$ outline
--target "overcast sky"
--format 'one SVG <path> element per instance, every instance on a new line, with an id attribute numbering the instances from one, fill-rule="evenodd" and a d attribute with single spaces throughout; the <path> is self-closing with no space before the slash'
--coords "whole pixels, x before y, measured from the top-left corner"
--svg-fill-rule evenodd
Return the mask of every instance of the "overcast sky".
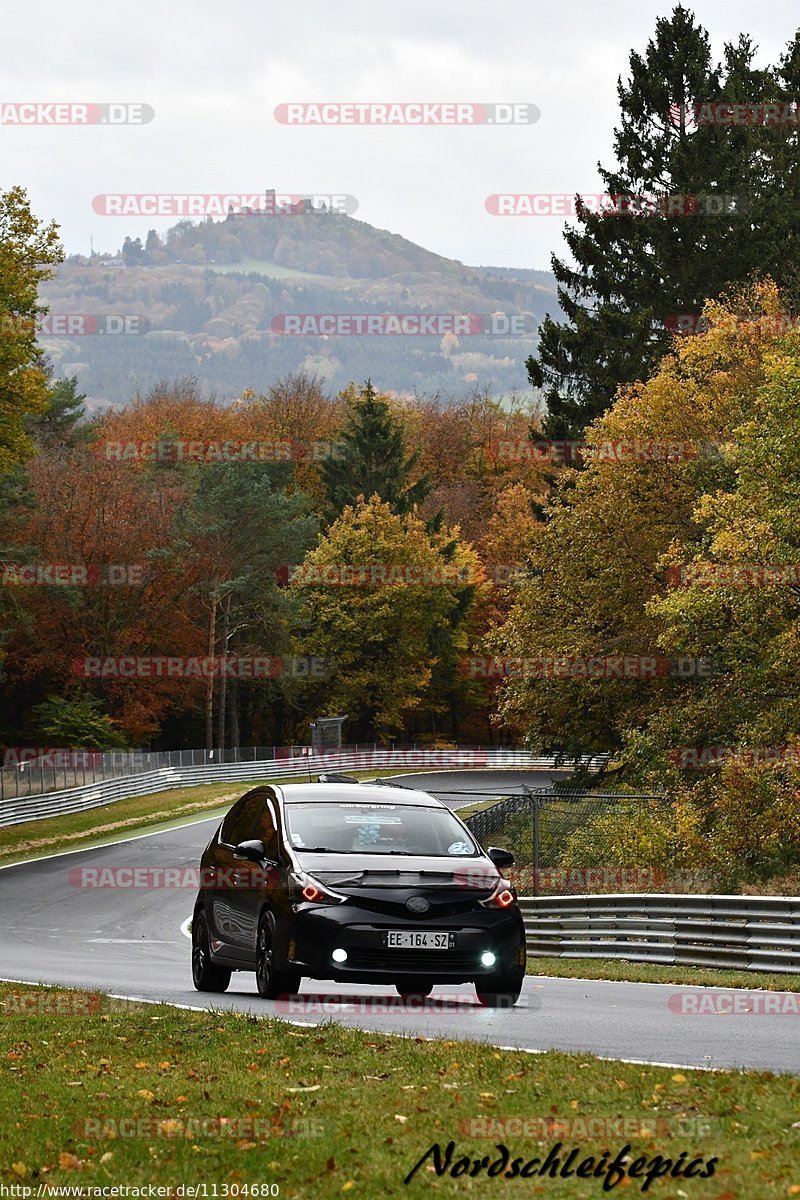
<path id="1" fill-rule="evenodd" d="M 0 101 L 141 102 L 155 108 L 155 118 L 146 126 L 30 127 L 0 125 L 0 186 L 25 185 L 38 215 L 59 221 L 67 252 L 106 251 L 116 250 L 125 235 L 143 237 L 150 226 L 165 230 L 174 220 L 99 216 L 91 210 L 95 194 L 281 191 L 355 195 L 359 218 L 467 263 L 546 268 L 561 243 L 562 217 L 501 218 L 487 214 L 483 203 L 490 193 L 598 191 L 597 160 L 609 163 L 619 74 L 626 74 L 629 49 L 643 50 L 658 17 L 670 14 L 673 5 L 645 0 L 494 1 L 478 0 L 326 0 L 288 4 L 195 0 L 139 0 L 135 6 L 105 6 L 93 0 L 38 0 L 35 6 L 15 5 L 4 10 Z M 510 127 L 301 127 L 277 123 L 273 109 L 282 102 L 345 101 L 529 102 L 542 110 L 537 123 Z M 761 65 L 775 60 L 794 32 L 790 8 L 738 0 L 700 0 L 692 9 L 711 35 L 714 53 L 744 30 L 757 40 Z"/>

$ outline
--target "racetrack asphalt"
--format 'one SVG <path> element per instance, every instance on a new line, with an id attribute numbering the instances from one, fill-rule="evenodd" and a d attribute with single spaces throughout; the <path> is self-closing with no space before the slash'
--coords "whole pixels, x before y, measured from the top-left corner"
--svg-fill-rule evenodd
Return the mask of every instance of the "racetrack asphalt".
<path id="1" fill-rule="evenodd" d="M 677 995 L 707 995 L 709 990 L 682 985 L 626 983 L 528 976 L 519 1003 L 511 1010 L 490 1010 L 479 1007 L 472 986 L 437 987 L 428 1001 L 404 1005 L 391 988 L 305 980 L 298 997 L 276 1002 L 259 999 L 251 973 L 235 973 L 227 993 L 210 995 L 192 989 L 189 941 L 180 928 L 191 914 L 196 894 L 189 869 L 175 872 L 179 886 L 87 887 L 84 868 L 194 868 L 219 819 L 215 817 L 108 845 L 18 864 L 0 870 L 0 977 L 21 982 L 55 984 L 126 997 L 207 1009 L 233 1009 L 310 1024 L 333 1020 L 347 1026 L 406 1035 L 479 1041 L 536 1052 L 552 1049 L 685 1067 L 744 1067 L 800 1074 L 798 1015 L 761 1013 L 756 990 L 752 1013 L 680 1013 Z M 496 795 L 521 780 L 542 787 L 554 773 L 511 770 L 421 773 L 399 781 L 434 789 L 455 807 L 472 800 L 455 793 L 470 789 Z"/>

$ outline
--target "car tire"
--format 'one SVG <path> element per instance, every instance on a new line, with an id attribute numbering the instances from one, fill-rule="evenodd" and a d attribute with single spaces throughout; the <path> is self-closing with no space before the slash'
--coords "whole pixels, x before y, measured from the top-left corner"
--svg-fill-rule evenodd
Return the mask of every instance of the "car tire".
<path id="1" fill-rule="evenodd" d="M 202 911 L 194 915 L 192 926 L 192 974 L 195 990 L 207 992 L 225 992 L 229 985 L 232 972 L 212 962 L 210 953 L 207 920 Z"/>
<path id="2" fill-rule="evenodd" d="M 399 981 L 395 983 L 395 987 L 401 999 L 405 1002 L 409 999 L 426 998 L 430 995 L 433 989 L 433 982 L 421 979 L 406 981 Z"/>
<path id="3" fill-rule="evenodd" d="M 287 968 L 276 967 L 275 962 L 273 927 L 271 919 L 266 915 L 261 918 L 258 930 L 256 949 L 256 961 L 255 970 L 257 989 L 260 996 L 265 999 L 277 999 L 280 995 L 296 993 L 299 989 L 302 977 L 300 973 Z"/>
<path id="4" fill-rule="evenodd" d="M 480 1005 L 489 1008 L 511 1008 L 516 1004 L 521 994 L 523 981 L 521 977 L 515 980 L 507 978 L 488 977 L 475 982 L 476 994 Z"/>

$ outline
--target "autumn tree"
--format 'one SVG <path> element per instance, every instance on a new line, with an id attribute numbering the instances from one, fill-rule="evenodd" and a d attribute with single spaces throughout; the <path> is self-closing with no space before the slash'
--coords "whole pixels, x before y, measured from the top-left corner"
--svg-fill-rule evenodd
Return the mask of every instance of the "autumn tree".
<path id="1" fill-rule="evenodd" d="M 206 655 L 224 657 L 230 653 L 278 656 L 290 648 L 290 594 L 280 587 L 290 564 L 298 562 L 312 543 L 317 526 L 303 493 L 291 488 L 291 467 L 285 464 L 253 463 L 223 463 L 201 466 L 196 475 L 196 490 L 177 524 L 185 540 L 203 625 L 198 620 L 198 635 Z M 213 725 L 215 681 L 211 675 L 205 684 L 206 749 L 226 745 L 227 681 L 224 673 L 219 680 L 217 739 L 215 744 Z"/>
<path id="2" fill-rule="evenodd" d="M 77 693 L 70 697 L 52 695 L 34 708 L 33 714 L 37 727 L 46 745 L 57 747 L 77 747 L 100 750 L 123 748 L 125 743 L 113 720 L 102 711 L 102 706 L 97 697 Z"/>
<path id="3" fill-rule="evenodd" d="M 0 191 L 0 471 L 7 469 L 31 453 L 31 445 L 25 430 L 25 416 L 44 410 L 47 403 L 47 376 L 43 366 L 42 350 L 36 344 L 38 318 L 47 310 L 38 301 L 39 284 L 52 276 L 52 268 L 63 259 L 55 222 L 45 225 L 31 212 L 25 191 L 17 186 L 6 191 Z"/>
<path id="4" fill-rule="evenodd" d="M 146 467 L 150 445 L 157 447 L 159 442 L 211 443 L 237 439 L 243 436 L 241 417 L 237 408 L 218 404 L 201 396 L 195 380 L 186 378 L 158 384 L 143 396 L 138 394 L 125 406 L 108 412 L 94 425 L 93 433 L 98 455 L 116 462 L 125 454 L 124 461 Z"/>
<path id="5" fill-rule="evenodd" d="M 367 500 L 360 496 L 354 506 L 348 506 L 306 558 L 291 585 L 304 593 L 305 643 L 311 653 L 327 661 L 332 672 L 324 688 L 323 715 L 348 714 L 353 726 L 384 740 L 401 735 L 409 719 L 425 707 L 432 679 L 443 656 L 466 651 L 466 640 L 454 647 L 446 635 L 448 629 L 464 630 L 462 605 L 468 611 L 473 597 L 459 596 L 460 584 L 481 582 L 477 557 L 464 545 L 447 550 L 413 513 L 402 518 L 377 494 Z M 361 580 L 347 575 L 347 568 L 362 569 Z"/>
<path id="6" fill-rule="evenodd" d="M 493 585 L 491 620 L 493 624 L 499 624 L 513 601 L 520 578 L 536 545 L 542 526 L 534 513 L 535 498 L 522 483 L 509 486 L 497 495 L 493 509 L 486 524 L 485 533 L 477 547 L 488 576 Z"/>
<path id="7" fill-rule="evenodd" d="M 191 704 L 191 684 L 152 678 L 104 678 L 85 671 L 86 659 L 138 655 L 196 653 L 183 599 L 190 581 L 174 537 L 175 514 L 188 497 L 183 479 L 166 474 L 152 480 L 128 464 L 102 462 L 85 448 L 44 448 L 28 465 L 26 490 L 0 529 L 0 537 L 5 542 L 2 593 L 9 629 L 6 664 L 6 693 L 9 704 L 19 708 L 24 723 L 32 705 L 52 694 L 93 694 L 133 746 L 153 735 L 165 714 Z M 85 570 L 85 575 L 56 581 L 43 574 L 40 584 L 27 585 L 19 566 L 46 567 L 52 563 Z"/>
<path id="8" fill-rule="evenodd" d="M 735 460 L 713 449 L 728 443 L 747 416 L 755 410 L 767 379 L 767 363 L 780 334 L 781 301 L 773 285 L 762 285 L 725 304 L 708 304 L 705 311 L 712 328 L 701 337 L 679 341 L 650 381 L 622 389 L 610 412 L 587 429 L 587 438 L 596 450 L 583 471 L 567 471 L 549 507 L 547 522 L 530 555 L 530 570 L 522 579 L 519 596 L 506 625 L 490 641 L 499 654 L 534 658 L 666 654 L 665 621 L 649 602 L 668 593 L 668 575 L 664 557 L 672 544 L 689 544 L 702 535 L 699 506 L 703 496 L 729 489 L 735 474 Z M 500 710 L 511 723 L 519 723 L 538 744 L 578 750 L 619 748 L 631 729 L 640 729 L 658 713 L 687 712 L 701 701 L 710 684 L 697 681 L 558 678 L 551 674 L 509 682 Z"/>
<path id="9" fill-rule="evenodd" d="M 263 394 L 257 395 L 251 391 L 244 392 L 238 414 L 244 436 L 275 444 L 277 456 L 286 454 L 294 464 L 294 477 L 298 486 L 312 498 L 318 510 L 324 503 L 324 491 L 320 476 L 322 462 L 339 454 L 338 435 L 346 400 L 338 396 L 332 397 L 327 393 L 321 380 L 316 376 L 301 372 L 282 377 Z"/>
<path id="10" fill-rule="evenodd" d="M 673 654 L 707 654 L 721 665 L 718 674 L 688 712 L 664 714 L 661 721 L 664 734 L 677 745 L 784 747 L 800 728 L 800 489 L 800 336 L 793 327 L 776 337 L 772 331 L 781 318 L 769 292 L 764 297 L 773 301 L 772 312 L 750 326 L 725 330 L 724 315 L 712 309 L 711 321 L 723 323 L 701 340 L 715 343 L 719 363 L 742 357 L 742 347 L 751 344 L 760 352 L 759 387 L 751 392 L 745 412 L 730 432 L 721 454 L 728 470 L 720 488 L 704 490 L 695 500 L 692 528 L 667 548 L 659 567 L 676 585 L 654 596 L 647 613 L 661 625 L 660 641 Z"/>

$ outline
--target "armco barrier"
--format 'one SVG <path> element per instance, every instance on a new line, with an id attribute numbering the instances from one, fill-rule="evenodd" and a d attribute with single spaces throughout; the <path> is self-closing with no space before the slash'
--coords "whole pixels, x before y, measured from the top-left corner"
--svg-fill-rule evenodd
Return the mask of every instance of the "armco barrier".
<path id="1" fill-rule="evenodd" d="M 670 965 L 688 965 L 800 974 L 800 898 L 725 895 L 611 894 L 519 899 L 526 927 L 528 955 L 570 958 L 613 958 Z"/>
<path id="2" fill-rule="evenodd" d="M 333 754 L 303 755 L 298 757 L 191 767 L 168 767 L 85 786 L 0 802 L 0 827 L 53 816 L 87 810 L 127 798 L 146 795 L 173 788 L 212 783 L 294 778 L 314 779 L 323 771 L 379 771 L 391 769 L 424 770 L 433 769 L 486 768 L 495 769 L 521 767 L 536 769 L 569 769 L 576 765 L 595 769 L 607 764 L 607 757 L 583 758 L 562 762 L 551 757 L 542 758 L 525 751 L 498 749 L 476 750 L 377 750 Z"/>

